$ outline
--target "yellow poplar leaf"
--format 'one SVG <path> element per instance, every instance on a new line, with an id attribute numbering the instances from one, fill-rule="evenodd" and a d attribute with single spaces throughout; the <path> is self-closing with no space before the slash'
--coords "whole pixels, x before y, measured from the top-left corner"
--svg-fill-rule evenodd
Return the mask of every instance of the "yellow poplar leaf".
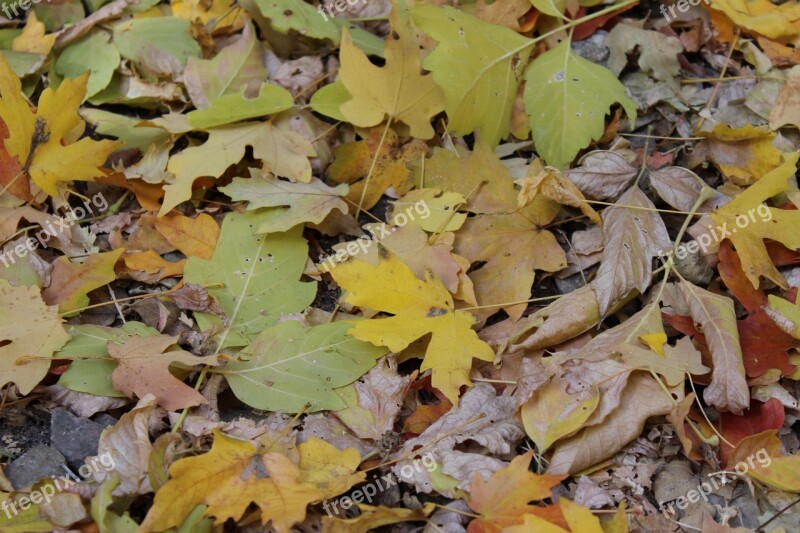
<path id="1" fill-rule="evenodd" d="M 195 218 L 191 218 L 177 213 L 156 219 L 154 224 L 157 231 L 162 235 L 175 247 L 188 257 L 198 257 L 204 259 L 210 259 L 215 251 L 220 232 L 220 228 L 214 218 L 207 214 L 202 213 Z"/>
<path id="2" fill-rule="evenodd" d="M 64 329 L 57 307 L 46 305 L 42 299 L 38 287 L 32 286 L 13 287 L 6 279 L 0 279 L 0 340 L 4 341 L 0 347 L 0 388 L 11 382 L 16 384 L 22 394 L 26 395 L 46 376 L 50 365 L 49 357 L 66 343 L 70 337 Z M 23 356 L 33 356 L 38 358 L 28 361 L 17 361 Z"/>
<path id="3" fill-rule="evenodd" d="M 55 42 L 56 36 L 53 34 L 49 35 L 45 35 L 46 32 L 44 24 L 38 20 L 35 11 L 31 11 L 21 34 L 16 37 L 12 42 L 12 50 L 20 52 L 26 52 L 40 54 L 45 56 L 49 54 Z"/>
<path id="4" fill-rule="evenodd" d="M 427 148 L 423 141 L 414 140 L 402 146 L 396 133 L 390 128 L 381 144 L 382 128 L 376 128 L 371 131 L 369 138 L 360 141 L 343 144 L 334 151 L 335 161 L 327 168 L 327 175 L 336 182 L 349 184 L 349 192 L 346 198 L 365 209 L 370 209 L 378 202 L 385 191 L 392 186 L 399 195 L 407 193 L 413 185 L 410 170 L 406 167 L 406 163 L 423 158 Z"/>
<path id="5" fill-rule="evenodd" d="M 560 483 L 564 476 L 546 474 L 538 475 L 528 470 L 533 453 L 528 451 L 526 454 L 518 456 L 506 467 L 499 470 L 486 482 L 478 472 L 474 473 L 471 482 L 469 507 L 481 515 L 470 523 L 469 531 L 497 531 L 522 522 L 524 516 L 541 508 L 528 504 L 534 500 L 541 500 L 551 497 L 551 489 Z"/>
<path id="6" fill-rule="evenodd" d="M 61 182 L 76 181 L 90 181 L 104 174 L 100 168 L 111 153 L 124 143 L 106 140 L 97 141 L 87 138 L 64 145 L 61 140 L 72 141 L 83 132 L 85 124 L 77 112 L 85 96 L 88 72 L 76 79 L 65 79 L 55 91 L 49 86 L 40 96 L 36 115 L 31 111 L 21 94 L 21 82 L 4 58 L 0 56 L 0 120 L 5 123 L 9 131 L 9 138 L 4 140 L 5 148 L 28 172 L 31 178 L 43 191 L 52 196 L 58 195 L 57 185 Z"/>
<path id="7" fill-rule="evenodd" d="M 711 215 L 717 226 L 717 233 L 730 232 L 727 238 L 731 240 L 741 260 L 743 271 L 754 287 L 759 288 L 760 277 L 764 276 L 783 288 L 788 288 L 786 281 L 772 263 L 763 240 L 768 239 L 776 240 L 793 250 L 800 248 L 800 234 L 797 230 L 800 225 L 800 211 L 779 209 L 762 206 L 762 202 L 789 189 L 789 180 L 795 173 L 800 153 L 786 153 L 784 157 L 784 163 L 765 175 L 743 193 Z"/>
<path id="8" fill-rule="evenodd" d="M 561 438 L 571 435 L 581 428 L 595 411 L 600 401 L 600 393 L 597 387 L 589 391 L 589 396 L 585 398 L 581 396 L 567 392 L 567 382 L 562 379 L 553 379 L 536 391 L 533 395 L 521 408 L 521 416 L 525 430 L 528 435 L 538 447 L 540 453 L 544 453 L 552 444 Z"/>
<path id="9" fill-rule="evenodd" d="M 248 16 L 240 9 L 232 9 L 230 0 L 171 0 L 171 9 L 173 16 L 179 17 L 192 22 L 199 20 L 205 25 L 212 21 L 215 32 L 223 28 L 228 32 L 235 32 L 243 28 Z"/>
<path id="10" fill-rule="evenodd" d="M 772 3 L 767 0 L 715 0 L 709 4 L 711 8 L 721 11 L 726 15 L 738 26 L 772 39 L 778 39 L 797 36 L 798 30 L 791 23 L 800 19 L 800 5 L 794 2 L 790 2 L 779 6 Z"/>
<path id="11" fill-rule="evenodd" d="M 639 339 L 648 345 L 655 352 L 662 357 L 666 357 L 664 350 L 664 345 L 667 341 L 667 335 L 662 332 L 658 333 L 653 333 L 640 336 Z"/>
<path id="12" fill-rule="evenodd" d="M 386 118 L 403 123 L 409 127 L 411 136 L 422 139 L 430 139 L 435 133 L 430 123 L 433 116 L 444 110 L 445 101 L 443 93 L 430 74 L 422 74 L 419 43 L 409 17 L 407 9 L 401 2 L 395 3 L 390 15 L 392 30 L 387 37 L 384 50 L 386 66 L 376 67 L 362 50 L 354 45 L 349 30 L 343 29 L 340 47 L 340 80 L 352 98 L 340 106 L 340 111 L 354 126 L 371 127 L 382 123 Z"/>
<path id="13" fill-rule="evenodd" d="M 50 286 L 41 293 L 47 305 L 58 305 L 62 313 L 68 312 L 88 305 L 89 300 L 87 293 L 113 281 L 117 278 L 113 267 L 124 251 L 123 247 L 110 252 L 91 255 L 82 263 L 73 263 L 65 256 L 61 256 L 54 262 L 53 267 Z"/>
<path id="14" fill-rule="evenodd" d="M 700 136 L 706 137 L 709 149 L 709 159 L 717 165 L 722 173 L 738 185 L 747 185 L 779 166 L 781 162 L 781 152 L 773 146 L 773 141 L 776 135 L 767 126 L 761 127 L 749 125 L 739 128 L 731 128 L 723 123 L 715 127 L 712 132 L 698 132 Z"/>
<path id="15" fill-rule="evenodd" d="M 340 494 L 330 491 L 365 480 L 366 474 L 354 472 L 361 460 L 354 448 L 341 451 L 314 436 L 297 447 L 301 459 L 298 465 L 283 454 L 271 452 L 263 453 L 249 442 L 233 438 L 215 430 L 212 448 L 205 454 L 181 459 L 172 464 L 169 471 L 170 479 L 156 494 L 154 503 L 140 528 L 142 532 L 161 531 L 181 525 L 197 505 L 208 505 L 204 516 L 213 516 L 217 525 L 231 518 L 238 521 L 252 502 L 261 509 L 262 524 L 270 523 L 280 533 L 290 532 L 292 525 L 305 520 L 307 504 Z M 321 457 L 312 463 L 304 462 L 311 454 Z M 329 467 L 319 471 L 315 469 L 323 463 Z"/>
<path id="16" fill-rule="evenodd" d="M 385 346 L 394 352 L 399 352 L 421 337 L 431 333 L 431 338 L 420 371 L 432 369 L 432 384 L 454 404 L 458 403 L 459 387 L 472 384 L 469 375 L 473 357 L 485 361 L 494 360 L 494 351 L 470 328 L 477 321 L 469 312 L 455 310 L 453 298 L 441 282 L 427 269 L 424 281 L 416 278 L 412 270 L 380 244 L 378 246 L 379 261 L 377 266 L 354 259 L 334 265 L 330 272 L 336 282 L 347 292 L 346 301 L 353 305 L 391 313 L 394 317 L 355 321 L 349 333 L 356 338 L 380 346 Z"/>

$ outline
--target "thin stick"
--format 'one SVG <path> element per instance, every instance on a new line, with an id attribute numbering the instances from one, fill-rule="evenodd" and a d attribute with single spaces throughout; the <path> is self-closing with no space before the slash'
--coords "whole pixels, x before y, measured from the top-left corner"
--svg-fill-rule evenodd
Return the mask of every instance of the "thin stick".
<path id="1" fill-rule="evenodd" d="M 374 156 L 367 175 L 365 179 L 364 184 L 355 217 L 356 221 L 357 221 L 363 205 L 367 190 L 379 156 L 387 135 L 392 120 L 390 116 L 387 122 L 382 135 Z"/>

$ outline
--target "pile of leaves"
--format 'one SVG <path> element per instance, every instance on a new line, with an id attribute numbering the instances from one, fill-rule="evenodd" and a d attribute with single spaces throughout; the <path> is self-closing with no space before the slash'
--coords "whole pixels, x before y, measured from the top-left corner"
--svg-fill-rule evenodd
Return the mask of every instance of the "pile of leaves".
<path id="1" fill-rule="evenodd" d="M 800 486 L 800 440 L 796 434 L 800 375 L 800 196 L 795 179 L 800 145 L 800 4 L 795 0 L 711 0 L 700 5 L 559 0 L 305 2 L 301 0 L 50 0 L 15 4 L 16 19 L 0 19 L 0 419 L 5 476 L 0 472 L 0 531 L 322 531 L 414 530 L 459 532 L 798 531 L 800 516 L 791 506 Z M 77 482 L 53 488 L 52 471 L 20 484 L 18 475 L 35 444 L 17 438 L 36 413 L 66 408 L 79 423 L 105 426 L 90 453 L 61 466 L 81 472 Z M 716 488 L 699 497 L 696 489 L 713 480 Z"/>

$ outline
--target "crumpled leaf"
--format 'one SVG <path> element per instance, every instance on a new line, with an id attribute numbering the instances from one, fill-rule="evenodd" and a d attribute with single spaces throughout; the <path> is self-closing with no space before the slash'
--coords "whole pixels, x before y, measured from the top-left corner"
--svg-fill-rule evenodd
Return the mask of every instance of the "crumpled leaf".
<path id="1" fill-rule="evenodd" d="M 169 366 L 175 362 L 190 367 L 201 364 L 213 366 L 217 364 L 216 356 L 198 357 L 182 350 L 165 351 L 168 347 L 177 343 L 178 337 L 162 335 L 144 337 L 132 336 L 121 345 L 108 340 L 108 353 L 119 363 L 113 373 L 112 378 L 115 387 L 129 396 L 135 395 L 142 399 L 148 394 L 154 395 L 156 403 L 171 411 L 198 405 L 206 401 L 204 397 L 193 388 L 173 376 L 169 371 Z"/>
<path id="2" fill-rule="evenodd" d="M 340 81 L 352 98 L 341 104 L 340 111 L 349 122 L 360 127 L 376 126 L 386 119 L 401 122 L 408 126 L 411 136 L 422 139 L 430 139 L 434 133 L 430 123 L 432 117 L 444 109 L 444 98 L 440 88 L 430 74 L 423 75 L 418 43 L 406 8 L 398 2 L 390 14 L 392 30 L 387 38 L 384 51 L 386 62 L 382 68 L 373 65 L 364 52 L 355 46 L 349 30 L 343 28 L 340 49 L 341 66 L 339 71 Z"/>
<path id="3" fill-rule="evenodd" d="M 710 350 L 713 362 L 712 379 L 711 384 L 704 390 L 703 397 L 707 403 L 723 411 L 730 411 L 739 414 L 750 405 L 749 389 L 746 382 L 739 335 L 736 325 L 736 317 L 732 300 L 696 286 L 683 279 L 678 286 L 688 306 L 692 319 L 701 326 Z"/>
<path id="4" fill-rule="evenodd" d="M 624 193 L 616 204 L 603 212 L 603 234 L 605 243 L 600 267 L 591 285 L 596 291 L 601 315 L 606 315 L 611 307 L 623 298 L 633 289 L 638 289 L 640 293 L 644 293 L 651 282 L 652 272 L 652 259 L 671 247 L 671 242 L 665 225 L 654 205 L 637 186 Z"/>
<path id="5" fill-rule="evenodd" d="M 288 533 L 293 525 L 305 520 L 307 504 L 335 496 L 366 478 L 365 473 L 354 473 L 361 459 L 355 450 L 338 451 L 333 446 L 315 437 L 297 447 L 301 457 L 297 464 L 283 454 L 271 452 L 263 453 L 250 443 L 230 437 L 215 429 L 213 446 L 208 453 L 178 460 L 170 468 L 170 480 L 157 493 L 154 503 L 141 526 L 140 531 L 163 531 L 169 528 L 179 526 L 197 505 L 204 504 L 208 506 L 203 515 L 215 517 L 215 524 L 223 524 L 229 517 L 238 520 L 253 501 L 261 510 L 262 525 L 269 523 L 280 533 Z"/>
<path id="6" fill-rule="evenodd" d="M 0 387 L 10 383 L 15 383 L 21 394 L 26 395 L 45 377 L 50 366 L 49 357 L 66 343 L 70 338 L 63 326 L 57 307 L 48 305 L 42 300 L 37 287 L 13 287 L 4 279 L 0 279 L 0 347 Z M 27 361 L 19 361 L 26 356 L 35 358 Z"/>
<path id="7" fill-rule="evenodd" d="M 618 102 L 623 106 L 630 120 L 635 120 L 637 105 L 627 95 L 624 87 L 610 71 L 577 55 L 572 49 L 568 38 L 535 59 L 526 69 L 525 108 L 530 117 L 532 135 L 537 151 L 548 164 L 560 168 L 566 168 L 580 150 L 601 137 L 605 128 L 605 117 L 611 105 Z"/>
<path id="8" fill-rule="evenodd" d="M 603 224 L 601 218 L 586 200 L 579 189 L 559 172 L 552 172 L 545 168 L 537 172 L 539 166 L 532 163 L 529 168 L 527 176 L 517 182 L 521 187 L 518 200 L 519 207 L 524 207 L 532 202 L 540 193 L 547 198 L 563 205 L 567 205 L 578 208 L 593 222 L 599 225 Z"/>
<path id="9" fill-rule="evenodd" d="M 354 339 L 346 334 L 351 325 L 343 322 L 324 324 L 305 329 L 297 320 L 287 320 L 260 333 L 251 344 L 242 350 L 234 361 L 229 362 L 219 373 L 223 375 L 238 398 L 250 406 L 263 410 L 293 413 L 302 411 L 306 405 L 310 412 L 321 410 L 338 410 L 346 405 L 333 389 L 347 385 L 365 373 L 386 350 Z"/>
<path id="10" fill-rule="evenodd" d="M 476 319 L 468 312 L 455 310 L 453 298 L 439 280 L 428 270 L 424 280 L 417 279 L 411 270 L 378 243 L 380 260 L 377 266 L 355 259 L 335 265 L 330 272 L 338 284 L 347 291 L 346 301 L 350 304 L 383 311 L 395 315 L 389 318 L 355 321 L 349 334 L 361 340 L 371 342 L 377 346 L 387 346 L 392 352 L 399 352 L 424 335 L 431 334 L 431 339 L 420 371 L 431 369 L 433 386 L 441 390 L 452 403 L 457 404 L 460 386 L 472 384 L 469 375 L 472 358 L 488 361 L 494 360 L 494 353 L 471 328 Z"/>
<path id="11" fill-rule="evenodd" d="M 265 219 L 262 213 L 250 212 L 243 214 L 231 213 L 226 216 L 214 256 L 209 260 L 193 257 L 188 260 L 183 281 L 207 287 L 210 295 L 216 299 L 225 315 L 224 323 L 215 313 L 195 312 L 195 318 L 203 331 L 212 331 L 218 350 L 247 345 L 263 330 L 277 323 L 283 314 L 300 312 L 313 301 L 317 283 L 298 282 L 307 258 L 307 244 L 301 236 L 301 227 L 286 232 L 260 236 L 256 232 Z"/>

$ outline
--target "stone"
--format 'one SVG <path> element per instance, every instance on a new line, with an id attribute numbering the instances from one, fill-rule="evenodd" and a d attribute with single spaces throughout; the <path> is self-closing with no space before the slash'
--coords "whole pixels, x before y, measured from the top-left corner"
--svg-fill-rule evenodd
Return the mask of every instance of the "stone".
<path id="1" fill-rule="evenodd" d="M 39 445 L 32 448 L 10 463 L 4 472 L 15 490 L 20 490 L 33 484 L 43 478 L 63 475 L 67 472 L 62 468 L 66 461 L 64 456 L 56 449 L 47 445 Z"/>
<path id="2" fill-rule="evenodd" d="M 76 472 L 84 462 L 84 458 L 97 454 L 98 441 L 105 426 L 84 418 L 76 416 L 64 408 L 57 408 L 52 411 L 51 422 L 51 432 L 50 436 L 51 444 L 66 458 L 67 464 Z"/>

